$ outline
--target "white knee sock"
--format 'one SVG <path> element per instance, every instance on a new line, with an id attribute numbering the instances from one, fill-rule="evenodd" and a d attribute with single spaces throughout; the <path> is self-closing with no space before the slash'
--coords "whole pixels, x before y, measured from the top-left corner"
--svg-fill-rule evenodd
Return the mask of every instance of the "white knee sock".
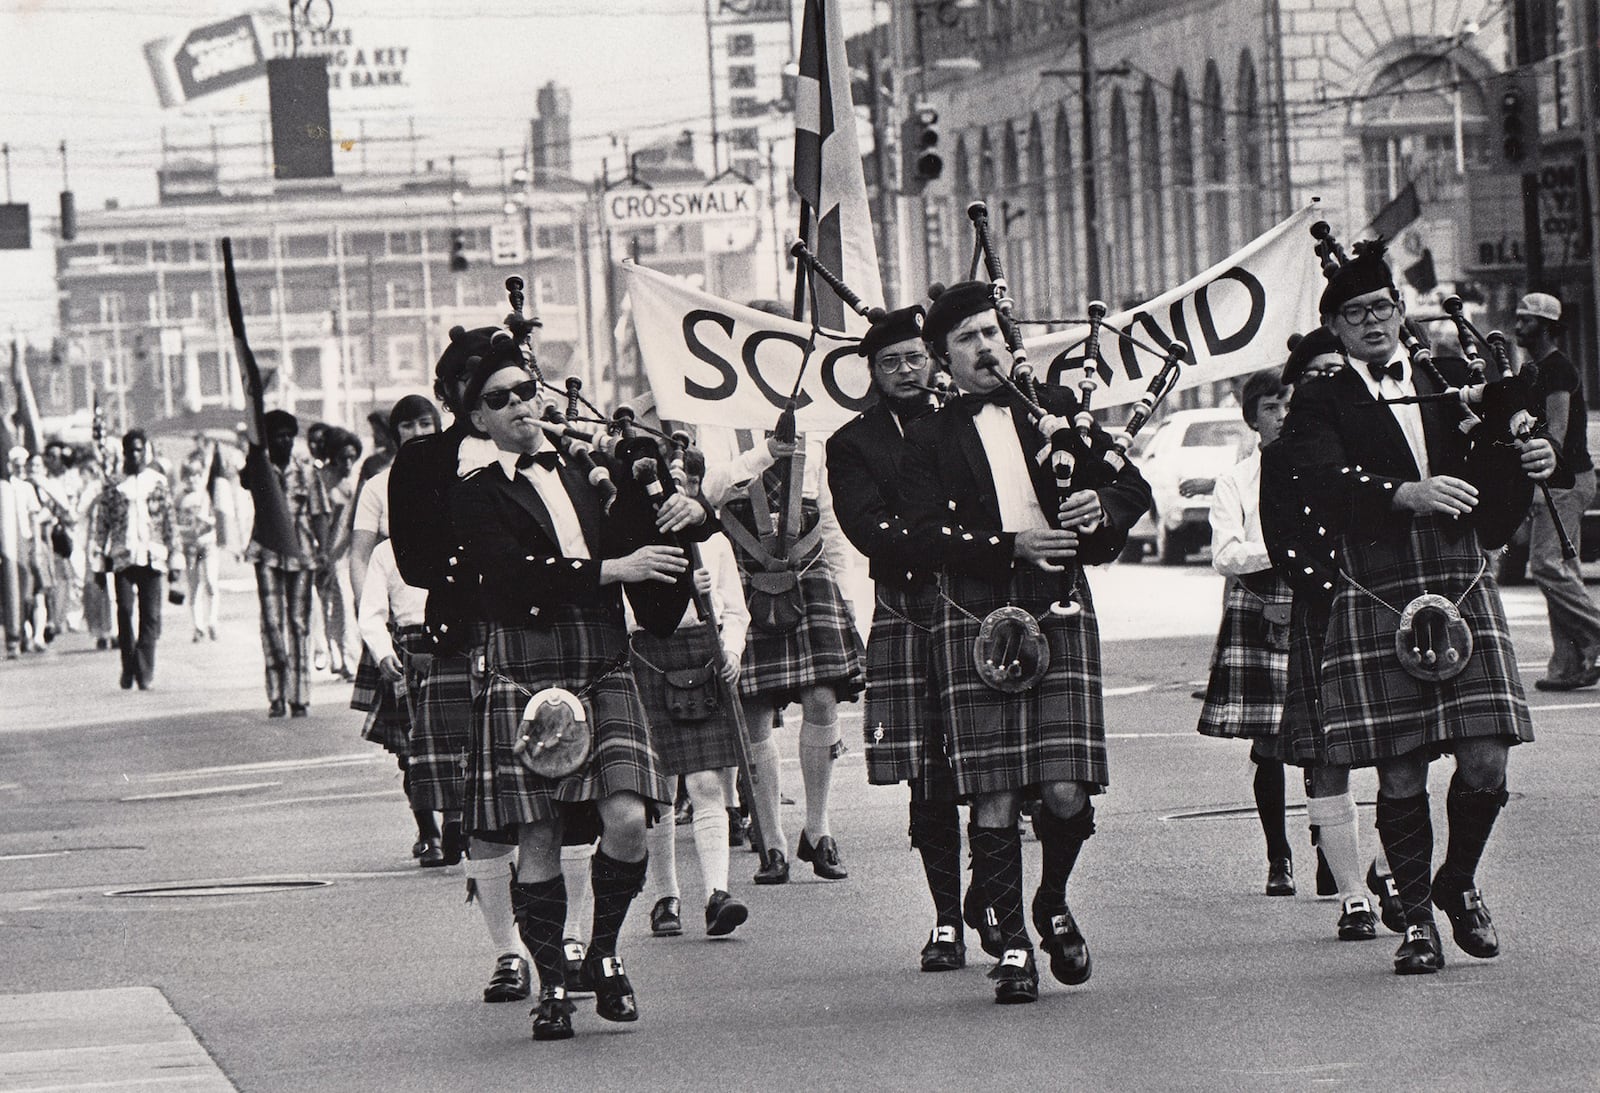
<path id="1" fill-rule="evenodd" d="M 816 723 L 804 719 L 800 731 L 800 762 L 805 792 L 806 832 L 813 842 L 821 837 L 830 835 L 828 808 L 835 749 L 840 740 L 837 720 L 826 723 Z"/>
<path id="2" fill-rule="evenodd" d="M 1307 820 L 1319 828 L 1319 843 L 1339 890 L 1340 898 L 1348 898 L 1364 891 L 1360 860 L 1356 805 L 1353 795 L 1348 792 L 1338 796 L 1307 799 Z"/>
<path id="3" fill-rule="evenodd" d="M 647 859 L 645 890 L 653 894 L 655 900 L 680 896 L 676 867 L 675 846 L 676 838 L 674 809 L 663 807 L 663 817 L 646 831 Z M 700 819 L 697 802 L 696 821 Z"/>
<path id="4" fill-rule="evenodd" d="M 463 862 L 464 872 L 470 881 L 496 956 L 514 952 L 525 957 L 527 953 L 521 942 L 513 911 L 510 890 L 513 846 L 485 843 L 474 840 L 470 856 Z"/>
<path id="5" fill-rule="evenodd" d="M 756 812 L 767 847 L 786 852 L 787 843 L 779 812 L 780 792 L 779 775 L 780 759 L 775 739 L 769 736 L 766 740 L 753 744 L 751 757 L 752 771 L 757 784 L 752 787 L 752 807 Z"/>
<path id="6" fill-rule="evenodd" d="M 567 914 L 562 937 L 586 940 L 588 936 L 593 902 L 590 875 L 590 863 L 596 848 L 596 843 L 576 846 L 563 846 L 561 850 L 561 870 L 567 890 Z"/>
<path id="7" fill-rule="evenodd" d="M 694 806 L 693 835 L 707 900 L 715 889 L 729 890 L 729 830 L 726 812 L 726 803 L 720 774 L 715 772 L 698 772 L 688 776 L 687 784 Z"/>

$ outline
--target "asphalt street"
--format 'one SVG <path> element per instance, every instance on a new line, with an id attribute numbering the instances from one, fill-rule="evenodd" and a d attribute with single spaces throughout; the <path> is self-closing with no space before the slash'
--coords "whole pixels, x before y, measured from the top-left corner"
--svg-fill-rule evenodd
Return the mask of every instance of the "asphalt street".
<path id="1" fill-rule="evenodd" d="M 308 720 L 266 720 L 252 590 L 233 570 L 221 641 L 191 644 L 181 609 L 169 607 L 154 691 L 118 691 L 116 655 L 68 634 L 50 653 L 0 665 L 0 1089 L 88 1088 L 75 1065 L 132 1054 L 135 1035 L 187 1036 L 203 1050 L 161 1049 L 176 1080 L 105 1088 L 227 1088 L 255 1091 L 830 1089 L 1592 1089 L 1600 1087 L 1600 1028 L 1593 893 L 1600 889 L 1600 691 L 1531 695 L 1538 741 L 1513 753 L 1508 806 L 1479 875 L 1504 947 L 1499 960 L 1473 961 L 1447 941 L 1444 973 L 1404 980 L 1389 973 L 1395 936 L 1360 944 L 1335 941 L 1336 903 L 1315 899 L 1298 785 L 1289 790 L 1301 895 L 1264 898 L 1265 854 L 1251 808 L 1247 746 L 1198 737 L 1193 689 L 1204 676 L 1219 612 L 1220 582 L 1206 567 L 1113 566 L 1092 579 L 1103 623 L 1112 779 L 1070 892 L 1096 962 L 1093 980 L 1075 989 L 1046 980 L 1035 1006 L 995 1007 L 975 938 L 966 970 L 926 976 L 915 963 L 933 916 L 906 832 L 905 790 L 864 784 L 858 708 L 848 707 L 832 819 L 851 878 L 824 883 L 799 864 L 787 887 L 753 888 L 754 856 L 734 851 L 734 885 L 752 916 L 730 939 L 706 940 L 696 928 L 702 898 L 687 827 L 679 830 L 686 936 L 648 937 L 648 893 L 635 904 L 622 944 L 643 1014 L 637 1025 L 605 1024 L 581 1003 L 573 1041 L 532 1043 L 526 1004 L 486 1005 L 479 996 L 494 959 L 458 868 L 422 872 L 408 856 L 413 834 L 393 761 L 360 738 L 347 687 L 321 673 Z M 1520 587 L 1505 594 L 1526 682 L 1539 677 L 1550 645 L 1538 592 Z M 784 744 L 786 793 L 801 797 L 792 723 Z M 1436 822 L 1442 828 L 1448 760 L 1432 774 Z M 261 883 L 205 895 L 133 890 Z M 1367 823 L 1375 784 L 1370 772 L 1355 779 Z M 86 1052 L 86 1028 L 115 1043 Z M 1031 887 L 1038 846 L 1025 843 Z M 178 1067 L 214 1065 L 213 1079 Z"/>

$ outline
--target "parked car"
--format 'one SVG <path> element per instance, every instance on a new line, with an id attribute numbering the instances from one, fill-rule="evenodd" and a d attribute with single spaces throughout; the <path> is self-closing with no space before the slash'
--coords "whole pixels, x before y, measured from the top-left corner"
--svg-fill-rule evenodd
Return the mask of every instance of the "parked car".
<path id="1" fill-rule="evenodd" d="M 1151 550 L 1162 564 L 1177 565 L 1210 542 L 1210 507 L 1216 477 L 1251 452 L 1256 436 L 1243 420 L 1239 408 L 1179 410 L 1170 414 L 1142 446 L 1134 451 L 1133 458 L 1152 488 L 1155 506 L 1131 531 L 1123 559 L 1138 561 Z"/>

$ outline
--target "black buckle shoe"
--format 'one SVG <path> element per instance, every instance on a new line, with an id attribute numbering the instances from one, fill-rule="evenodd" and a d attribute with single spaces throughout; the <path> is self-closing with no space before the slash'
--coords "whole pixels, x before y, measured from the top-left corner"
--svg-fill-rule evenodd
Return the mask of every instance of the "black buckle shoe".
<path id="1" fill-rule="evenodd" d="M 1375 860 L 1369 867 L 1366 879 L 1367 888 L 1379 899 L 1381 920 L 1386 929 L 1398 934 L 1405 932 L 1406 927 L 1403 903 L 1400 898 L 1397 886 L 1392 874 L 1379 874 Z"/>
<path id="2" fill-rule="evenodd" d="M 659 937 L 671 937 L 680 936 L 683 932 L 680 910 L 680 899 L 674 895 L 660 898 L 651 910 L 649 918 L 652 935 Z"/>
<path id="3" fill-rule="evenodd" d="M 714 890 L 709 899 L 705 910 L 706 934 L 714 937 L 725 936 L 731 933 L 748 918 L 748 908 L 740 901 L 732 897 L 728 891 Z"/>
<path id="4" fill-rule="evenodd" d="M 1001 957 L 1005 951 L 996 916 L 992 908 L 983 903 L 975 885 L 968 888 L 963 900 L 963 921 L 978 933 L 981 949 L 988 955 L 997 959 Z"/>
<path id="5" fill-rule="evenodd" d="M 1361 895 L 1345 899 L 1341 906 L 1341 914 L 1337 926 L 1337 938 L 1342 941 L 1356 941 L 1373 940 L 1376 936 L 1376 919 L 1372 911 L 1370 901 Z"/>
<path id="6" fill-rule="evenodd" d="M 1442 947 L 1436 925 L 1432 921 L 1407 926 L 1402 943 L 1395 953 L 1394 966 L 1396 975 L 1434 974 L 1444 967 Z"/>
<path id="7" fill-rule="evenodd" d="M 965 966 L 965 946 L 959 925 L 938 925 L 931 931 L 929 939 L 920 952 L 920 971 L 925 972 L 937 972 L 961 969 Z"/>
<path id="8" fill-rule="evenodd" d="M 1455 887 L 1442 885 L 1436 875 L 1433 882 L 1432 901 L 1437 908 L 1445 913 L 1451 922 L 1453 938 L 1457 946 L 1469 955 L 1482 960 L 1496 957 L 1499 951 L 1497 935 L 1488 909 L 1477 887 Z"/>
<path id="9" fill-rule="evenodd" d="M 789 863 L 782 849 L 773 848 L 767 850 L 763 858 L 763 863 L 754 876 L 753 883 L 760 885 L 777 885 L 787 883 L 790 871 Z"/>
<path id="10" fill-rule="evenodd" d="M 1049 954 L 1052 976 L 1065 985 L 1080 985 L 1088 980 L 1092 973 L 1092 960 L 1085 940 L 1070 911 L 1064 903 L 1052 905 L 1044 896 L 1044 892 L 1036 892 L 1032 905 L 1032 919 L 1040 937 L 1040 947 Z"/>
<path id="11" fill-rule="evenodd" d="M 585 968 L 594 986 L 596 1015 L 606 1020 L 616 1022 L 632 1022 L 638 1019 L 637 1001 L 631 983 L 627 978 L 622 960 L 618 957 L 596 957 L 592 952 L 585 960 Z"/>
<path id="12" fill-rule="evenodd" d="M 1293 896 L 1297 892 L 1293 877 L 1293 866 L 1292 859 L 1286 857 L 1275 859 L 1269 862 L 1269 870 L 1265 886 L 1265 896 Z"/>
<path id="13" fill-rule="evenodd" d="M 810 842 L 807 832 L 802 830 L 796 853 L 796 857 L 801 861 L 811 863 L 817 876 L 831 880 L 846 879 L 849 874 L 841 862 L 836 842 L 832 836 L 821 836 L 814 845 Z"/>
<path id="14" fill-rule="evenodd" d="M 438 868 L 446 864 L 444 855 L 438 840 L 430 838 L 425 841 L 424 849 L 418 858 L 418 865 L 423 868 Z"/>
<path id="15" fill-rule="evenodd" d="M 1021 1004 L 1035 1002 L 1038 997 L 1038 974 L 1032 949 L 1008 949 L 1003 952 L 999 962 L 988 974 L 989 978 L 995 981 L 995 1003 L 1000 1004 Z"/>
<path id="16" fill-rule="evenodd" d="M 573 938 L 566 938 L 563 942 L 564 969 L 567 991 L 574 996 L 585 996 L 594 994 L 594 985 L 590 978 L 586 961 L 586 947 L 583 942 Z"/>
<path id="17" fill-rule="evenodd" d="M 526 1000 L 531 992 L 530 972 L 527 961 L 518 953 L 506 953 L 499 958 L 488 985 L 483 992 L 484 1002 L 497 1003 Z"/>
<path id="18" fill-rule="evenodd" d="M 558 986 L 541 988 L 536 1007 L 532 1011 L 532 1038 L 537 1041 L 548 1041 L 570 1039 L 574 1034 L 571 1016 L 575 1008 L 565 988 Z"/>

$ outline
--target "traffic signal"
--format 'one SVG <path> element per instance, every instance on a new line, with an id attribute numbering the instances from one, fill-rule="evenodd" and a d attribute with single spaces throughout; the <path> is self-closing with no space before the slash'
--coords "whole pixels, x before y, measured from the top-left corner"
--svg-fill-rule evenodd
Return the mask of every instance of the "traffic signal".
<path id="1" fill-rule="evenodd" d="M 916 103 L 906 123 L 903 139 L 904 160 L 902 189 L 908 193 L 920 193 L 928 182 L 938 179 L 942 174 L 944 163 L 939 151 L 940 136 L 938 129 L 939 114 L 927 103 Z"/>
<path id="2" fill-rule="evenodd" d="M 1540 144 L 1537 82 L 1531 73 L 1507 73 L 1496 77 L 1491 86 L 1490 108 L 1495 124 L 1491 157 L 1498 169 L 1517 174 L 1536 172 Z"/>
<path id="3" fill-rule="evenodd" d="M 469 261 L 466 255 L 466 233 L 464 229 L 457 228 L 452 231 L 452 244 L 450 262 L 450 269 L 454 272 L 463 272 L 469 267 Z"/>
<path id="4" fill-rule="evenodd" d="M 59 195 L 60 225 L 60 238 L 64 241 L 72 241 L 76 238 L 77 228 L 75 206 L 75 193 L 70 190 L 62 190 Z"/>

